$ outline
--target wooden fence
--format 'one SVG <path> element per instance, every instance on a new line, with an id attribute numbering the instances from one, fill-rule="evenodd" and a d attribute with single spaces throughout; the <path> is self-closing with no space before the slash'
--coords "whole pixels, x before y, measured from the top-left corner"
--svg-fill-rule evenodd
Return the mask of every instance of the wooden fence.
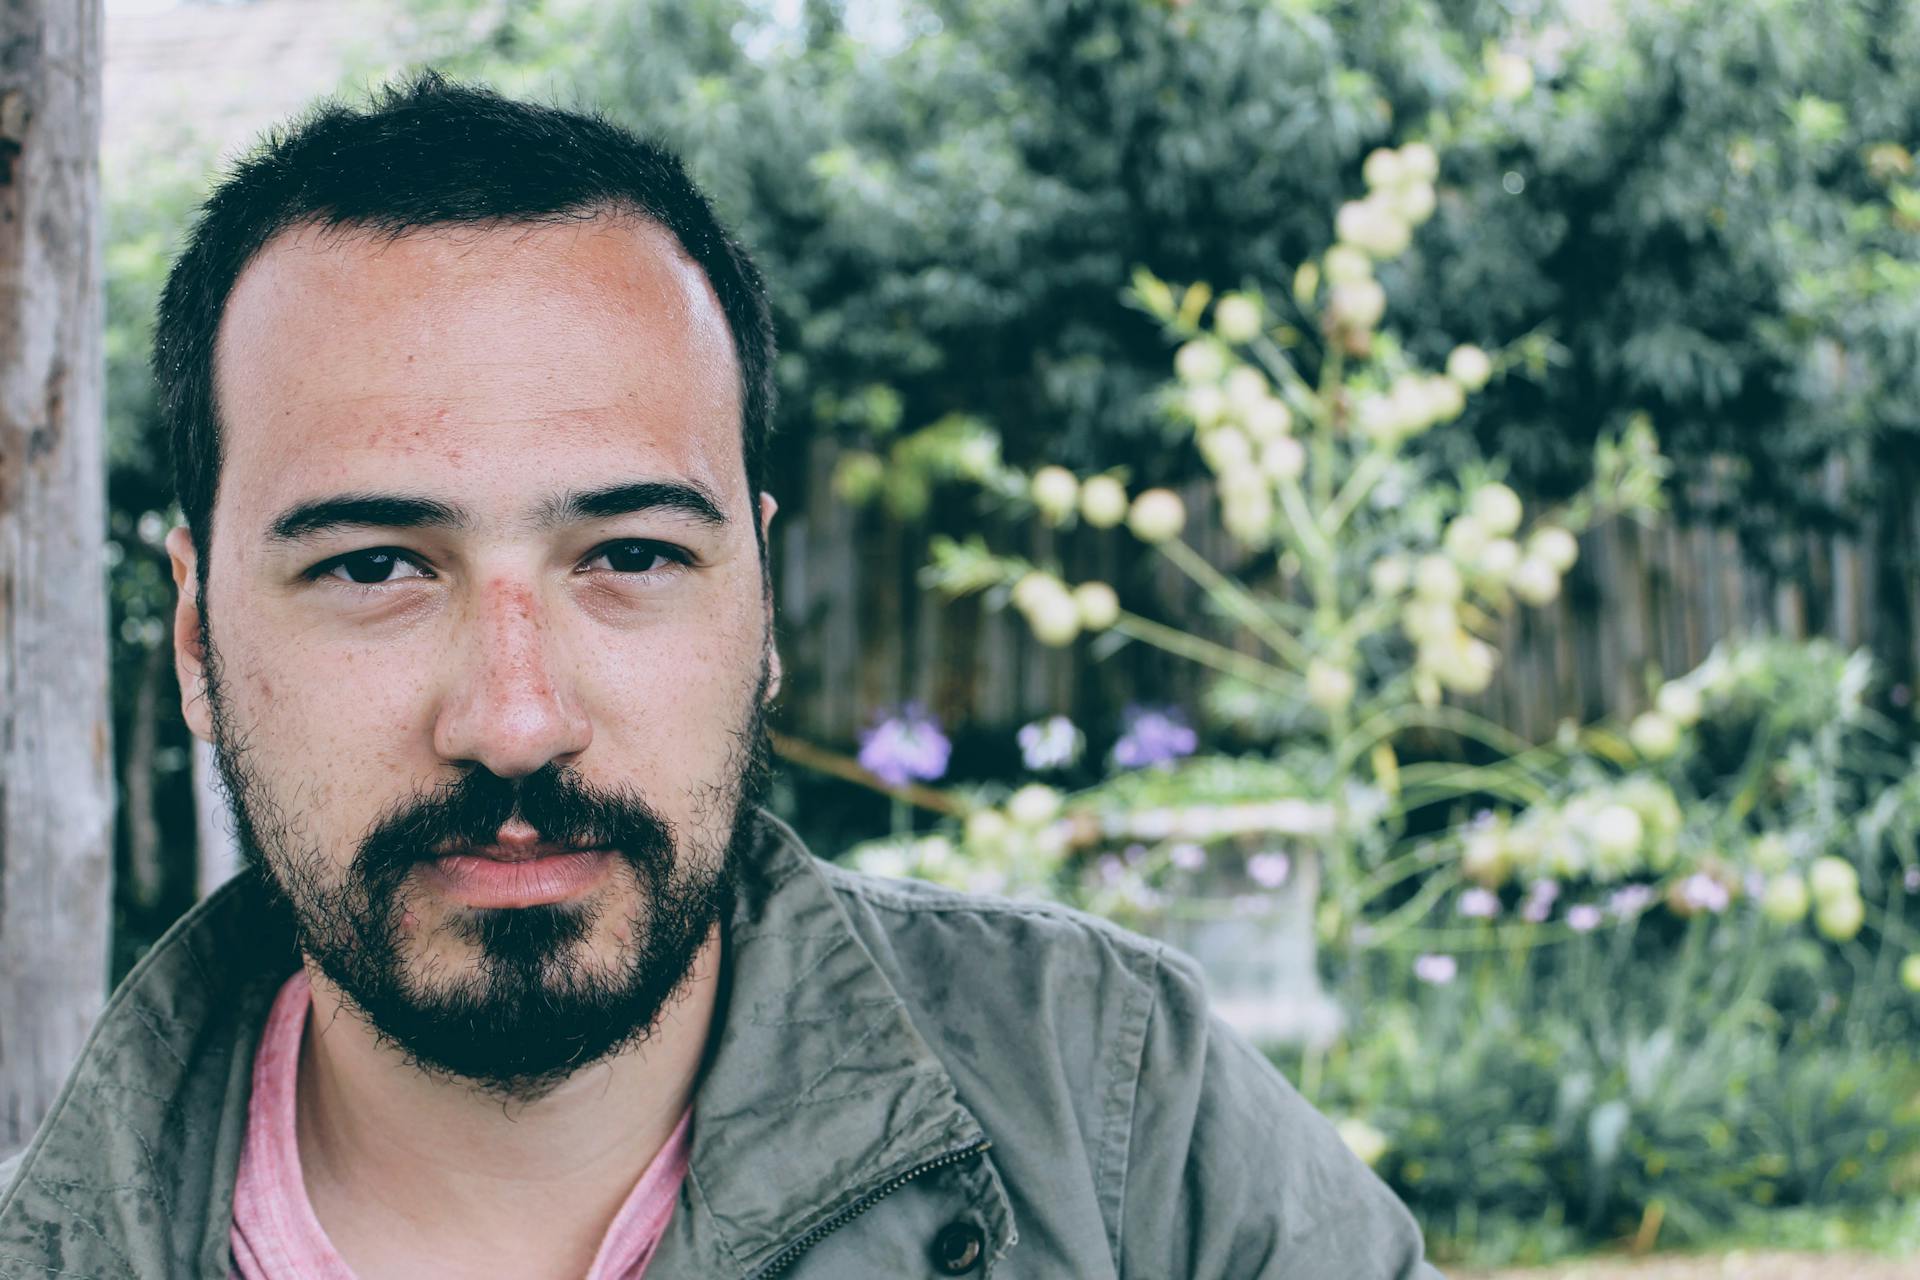
<path id="1" fill-rule="evenodd" d="M 847 747 L 879 708 L 911 699 L 926 704 L 948 724 L 1007 731 L 1037 716 L 1064 712 L 1099 732 L 1130 702 L 1197 703 L 1205 673 L 1137 643 L 1096 661 L 1084 642 L 1064 650 L 1042 647 L 1013 612 L 991 612 L 977 600 L 946 601 L 918 587 L 915 577 L 928 558 L 923 534 L 894 524 L 879 510 L 855 510 L 831 498 L 835 446 L 823 440 L 813 446 L 806 474 L 787 486 L 773 551 L 786 685 L 781 722 L 791 733 L 825 744 Z M 1552 607 L 1519 612 L 1505 627 L 1502 668 L 1474 707 L 1531 740 L 1543 740 L 1565 717 L 1627 716 L 1645 707 L 1649 671 L 1677 675 L 1698 663 L 1723 637 L 1766 631 L 1797 637 L 1822 633 L 1849 647 L 1866 643 L 1876 570 L 1871 549 L 1850 538 L 1802 533 L 1780 558 L 1799 570 L 1780 576 L 1751 561 L 1730 531 L 1665 521 L 1649 530 L 1618 521 L 1584 535 L 1581 559 Z M 1069 580 L 1113 580 L 1129 608 L 1176 623 L 1205 618 L 1199 593 L 1167 566 L 1155 564 L 1124 531 L 1033 531 L 1026 551 L 1038 559 L 1058 555 Z M 1219 565 L 1239 554 L 1217 527 L 1197 522 L 1188 538 Z M 1844 492 L 1845 473 L 1837 464 L 1819 479 L 1835 496 Z"/>

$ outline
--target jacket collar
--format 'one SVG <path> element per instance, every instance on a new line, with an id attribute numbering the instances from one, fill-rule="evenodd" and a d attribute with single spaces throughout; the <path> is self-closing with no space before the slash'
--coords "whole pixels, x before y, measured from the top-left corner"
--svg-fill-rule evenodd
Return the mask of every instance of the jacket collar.
<path id="1" fill-rule="evenodd" d="M 729 937 L 728 993 L 709 1063 L 696 1097 L 689 1179 L 693 1214 L 677 1215 L 655 1264 L 670 1276 L 669 1255 L 689 1249 L 692 1274 L 755 1276 L 793 1245 L 924 1165 L 986 1144 L 988 1136 L 958 1098 L 950 1075 L 910 1021 L 904 1004 L 850 924 L 830 884 L 789 827 L 767 816 L 761 850 L 743 879 Z M 997 1176 L 983 1160 L 976 1207 L 989 1230 L 990 1254 L 1013 1237 L 1011 1210 Z"/>
<path id="2" fill-rule="evenodd" d="M 917 1168 L 986 1143 L 986 1136 L 848 920 L 820 870 L 787 826 L 763 814 L 762 839 L 744 869 L 728 933 L 725 1003 L 696 1099 L 687 1213 L 677 1215 L 662 1254 L 683 1254 L 694 1274 L 753 1276 L 810 1233 L 839 1219 Z M 297 962 L 290 930 L 252 878 L 243 875 L 192 910 L 147 954 L 114 995 L 0 1208 L 0 1276 L 76 1273 L 226 1276 L 234 1175 L 244 1137 L 252 1057 L 273 995 Z M 997 1250 L 1012 1238 L 1011 1211 L 997 1175 L 984 1163 L 977 1206 Z"/>

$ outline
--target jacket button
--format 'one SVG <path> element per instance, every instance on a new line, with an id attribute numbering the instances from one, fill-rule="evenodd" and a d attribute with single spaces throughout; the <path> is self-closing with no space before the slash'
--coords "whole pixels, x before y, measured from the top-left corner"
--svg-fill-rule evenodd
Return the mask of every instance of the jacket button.
<path id="1" fill-rule="evenodd" d="M 980 1263 L 984 1241 L 983 1233 L 977 1226 L 966 1222 L 955 1222 L 947 1225 L 935 1237 L 931 1250 L 935 1263 L 945 1275 L 960 1275 L 971 1271 Z"/>

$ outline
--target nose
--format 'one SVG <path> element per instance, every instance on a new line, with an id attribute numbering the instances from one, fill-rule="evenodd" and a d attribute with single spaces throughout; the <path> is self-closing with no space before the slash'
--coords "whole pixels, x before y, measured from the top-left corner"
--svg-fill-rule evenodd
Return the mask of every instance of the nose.
<path id="1" fill-rule="evenodd" d="M 574 678 L 537 590 L 529 584 L 503 580 L 485 584 L 461 620 L 461 632 L 448 648 L 443 697 L 434 728 L 434 747 L 443 760 L 477 764 L 503 778 L 526 776 L 555 761 L 565 762 L 585 751 L 593 732 L 578 695 Z"/>

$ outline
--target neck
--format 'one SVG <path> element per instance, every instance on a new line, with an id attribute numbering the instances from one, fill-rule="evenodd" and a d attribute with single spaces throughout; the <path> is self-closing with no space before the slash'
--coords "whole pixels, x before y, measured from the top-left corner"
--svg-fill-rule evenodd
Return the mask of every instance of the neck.
<path id="1" fill-rule="evenodd" d="M 383 1043 L 311 963 L 312 1011 L 297 1078 L 298 1146 L 309 1198 L 335 1246 L 363 1277 L 376 1273 L 349 1250 L 355 1237 L 393 1240 L 390 1230 L 405 1229 L 419 1239 L 423 1224 L 436 1224 L 497 1269 L 517 1239 L 543 1240 L 542 1271 L 562 1255 L 582 1259 L 572 1275 L 584 1274 L 601 1236 L 640 1175 L 665 1144 L 690 1102 L 714 1014 L 722 948 L 718 926 L 696 956 L 688 984 L 645 1042 L 578 1073 L 535 1101 L 506 1103 L 457 1080 L 429 1077 Z"/>

